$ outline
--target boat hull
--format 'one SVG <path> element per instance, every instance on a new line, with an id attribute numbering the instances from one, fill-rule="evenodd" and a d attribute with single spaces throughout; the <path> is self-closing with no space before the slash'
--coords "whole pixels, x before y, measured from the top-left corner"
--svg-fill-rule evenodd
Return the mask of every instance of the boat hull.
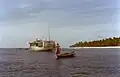
<path id="1" fill-rule="evenodd" d="M 63 58 L 70 58 L 75 57 L 75 51 L 74 51 L 70 53 L 65 53 L 57 55 L 56 54 L 56 59 Z"/>

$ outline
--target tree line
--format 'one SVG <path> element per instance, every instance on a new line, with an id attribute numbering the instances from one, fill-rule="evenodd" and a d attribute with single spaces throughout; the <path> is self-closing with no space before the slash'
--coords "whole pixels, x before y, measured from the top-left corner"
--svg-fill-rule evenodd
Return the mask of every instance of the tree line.
<path id="1" fill-rule="evenodd" d="M 87 41 L 89 42 L 86 41 L 82 42 L 82 41 L 72 45 L 69 47 L 99 47 L 112 46 L 120 46 L 120 37 L 115 37 L 111 38 L 108 38 L 99 40 Z"/>

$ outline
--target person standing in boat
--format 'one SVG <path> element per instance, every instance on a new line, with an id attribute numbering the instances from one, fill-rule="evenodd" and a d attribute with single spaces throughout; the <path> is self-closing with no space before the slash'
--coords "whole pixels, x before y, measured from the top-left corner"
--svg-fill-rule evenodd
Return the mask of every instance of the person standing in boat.
<path id="1" fill-rule="evenodd" d="M 56 56 L 60 54 L 61 50 L 59 43 L 56 44 L 55 52 Z"/>

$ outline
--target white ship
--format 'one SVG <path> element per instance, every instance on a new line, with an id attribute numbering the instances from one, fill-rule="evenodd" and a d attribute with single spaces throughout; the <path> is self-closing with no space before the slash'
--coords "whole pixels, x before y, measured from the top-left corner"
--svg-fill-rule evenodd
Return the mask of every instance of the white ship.
<path id="1" fill-rule="evenodd" d="M 50 41 L 44 40 L 40 40 L 36 39 L 35 41 L 29 43 L 30 47 L 29 46 L 30 50 L 37 51 L 53 51 L 55 48 L 55 41 L 51 40 Z"/>
<path id="2" fill-rule="evenodd" d="M 53 51 L 54 50 L 56 45 L 55 41 L 51 40 L 50 39 L 50 28 L 48 28 L 48 30 L 49 40 L 41 40 L 37 39 L 34 41 L 29 43 L 30 47 L 29 46 L 30 50 L 37 51 Z"/>

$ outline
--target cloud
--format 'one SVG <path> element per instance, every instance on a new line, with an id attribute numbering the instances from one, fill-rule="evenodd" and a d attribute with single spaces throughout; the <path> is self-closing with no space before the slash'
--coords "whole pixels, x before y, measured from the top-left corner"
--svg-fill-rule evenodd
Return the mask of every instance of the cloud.
<path id="1" fill-rule="evenodd" d="M 12 19 L 15 20 L 21 20 L 25 18 L 25 19 L 28 18 L 28 19 L 31 18 L 41 15 L 41 12 L 46 12 L 50 13 L 47 11 L 52 11 L 57 13 L 57 11 L 61 12 L 65 12 L 78 11 L 79 9 L 79 15 L 82 14 L 81 17 L 84 13 L 84 15 L 88 14 L 89 15 L 91 14 L 92 17 L 93 13 L 100 12 L 104 12 L 105 11 L 106 13 L 107 9 L 109 13 L 106 14 L 112 13 L 112 14 L 118 9 L 113 9 L 117 7 L 117 1 L 112 1 L 114 0 L 110 1 L 106 0 L 107 1 L 100 0 L 102 1 L 88 0 L 81 0 L 83 1 L 75 0 L 76 1 L 68 0 L 65 1 L 61 0 L 56 0 L 58 1 L 52 0 L 44 0 L 46 1 L 40 0 L 35 0 L 37 1 L 31 0 L 20 0 L 18 1 L 14 0 L 6 1 L 6 0 L 2 2 L 4 3 L 3 6 L 4 12 L 6 12 L 6 14 L 0 19 L 2 20 L 4 18 L 12 20 Z M 102 13 L 98 13 L 100 14 Z"/>
<path id="2" fill-rule="evenodd" d="M 119 11 L 120 13 L 119 6 L 119 1 L 117 0 L 110 0 L 112 1 L 106 0 L 8 0 L 0 0 L 0 24 L 1 42 L 2 46 L 0 46 L 1 47 L 12 47 L 10 46 L 22 47 L 27 46 L 26 43 L 27 41 L 35 39 L 37 36 L 42 38 L 43 37 L 48 37 L 48 27 L 51 28 L 51 39 L 58 40 L 61 44 L 63 46 L 67 46 L 76 42 L 77 41 L 83 40 L 83 41 L 87 40 L 91 40 L 98 39 L 105 36 L 116 36 L 120 34 L 119 25 L 119 16 L 120 18 Z M 10 42 L 9 43 L 9 44 L 6 43 Z"/>

